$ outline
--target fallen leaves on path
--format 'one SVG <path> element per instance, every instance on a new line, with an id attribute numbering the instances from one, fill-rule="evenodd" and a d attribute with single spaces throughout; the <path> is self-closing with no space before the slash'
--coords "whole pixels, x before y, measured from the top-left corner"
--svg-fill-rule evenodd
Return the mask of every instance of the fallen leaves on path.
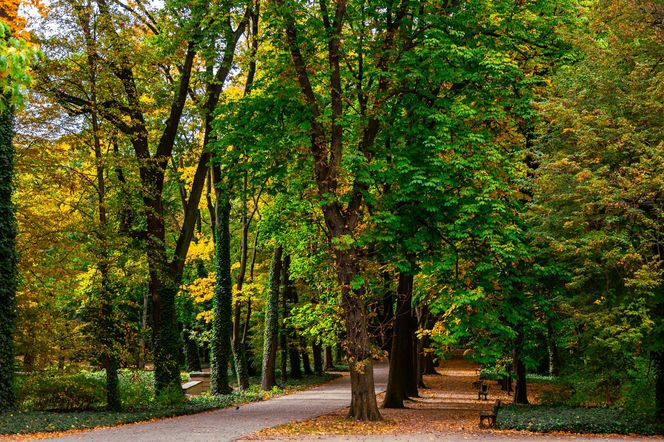
<path id="1" fill-rule="evenodd" d="M 425 376 L 426 389 L 420 389 L 420 397 L 406 402 L 404 409 L 380 409 L 384 420 L 377 422 L 359 422 L 347 418 L 348 408 L 312 419 L 286 424 L 258 432 L 242 440 L 255 440 L 277 438 L 291 438 L 311 436 L 336 435 L 344 436 L 348 435 L 459 434 L 469 437 L 491 434 L 507 436 L 536 437 L 537 433 L 497 430 L 479 430 L 479 411 L 490 410 L 497 398 L 506 403 L 513 399 L 494 382 L 490 381 L 488 400 L 477 400 L 477 391 L 471 384 L 478 379 L 476 372 L 477 365 L 463 359 L 453 359 L 444 362 L 442 368 L 438 368 L 439 375 Z M 539 384 L 533 384 L 529 391 L 529 401 L 537 404 L 537 398 L 549 387 Z M 382 394 L 378 396 L 380 404 L 383 398 Z M 565 433 L 560 433 L 564 435 L 573 436 Z"/>

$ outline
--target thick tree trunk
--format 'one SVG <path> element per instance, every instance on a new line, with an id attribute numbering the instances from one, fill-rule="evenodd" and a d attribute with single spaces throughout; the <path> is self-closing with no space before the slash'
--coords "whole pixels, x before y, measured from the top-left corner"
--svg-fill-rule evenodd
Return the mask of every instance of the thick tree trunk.
<path id="1" fill-rule="evenodd" d="M 230 231 L 229 226 L 231 205 L 226 193 L 217 187 L 215 214 L 217 231 L 216 236 L 215 258 L 216 264 L 216 279 L 213 302 L 214 310 L 211 345 L 211 363 L 210 374 L 212 395 L 229 394 L 232 390 L 229 383 L 228 370 L 231 353 L 231 343 L 232 323 L 231 319 L 232 299 L 231 265 L 230 246 Z M 219 183 L 218 176 L 219 171 L 215 169 L 215 183 Z"/>
<path id="2" fill-rule="evenodd" d="M 290 377 L 293 379 L 302 379 L 302 373 L 300 353 L 297 343 L 290 339 L 289 342 L 289 347 L 288 354 L 289 352 L 290 372 Z"/>
<path id="3" fill-rule="evenodd" d="M 415 375 L 412 369 L 413 361 L 413 342 L 411 309 L 413 276 L 400 272 L 397 293 L 397 307 L 393 330 L 392 348 L 390 354 L 390 365 L 387 388 L 383 404 L 384 408 L 404 408 L 403 401 L 409 398 L 410 377 Z"/>
<path id="4" fill-rule="evenodd" d="M 314 343 L 312 346 L 314 372 L 319 375 L 323 373 L 323 362 L 322 347 L 320 344 Z"/>
<path id="5" fill-rule="evenodd" d="M 351 284 L 359 273 L 355 254 L 350 251 L 335 250 L 339 282 L 341 283 L 342 301 L 347 339 L 347 355 L 351 379 L 351 403 L 348 416 L 358 420 L 367 420 L 374 421 L 382 419 L 377 405 L 373 372 L 373 368 L 367 322 L 366 307 L 361 290 L 352 289 Z"/>
<path id="6" fill-rule="evenodd" d="M 14 407 L 16 400 L 13 386 L 14 372 L 14 345 L 13 340 L 15 313 L 15 301 L 17 281 L 16 226 L 15 222 L 14 207 L 12 203 L 14 160 L 14 149 L 12 144 L 14 129 L 14 114 L 12 109 L 0 110 L 0 412 Z"/>
<path id="7" fill-rule="evenodd" d="M 282 247 L 276 247 L 270 268 L 269 291 L 266 309 L 265 329 L 264 334 L 264 348 L 262 364 L 262 375 L 261 388 L 264 390 L 271 390 L 276 384 L 276 378 L 275 374 L 279 323 L 278 315 L 279 305 L 280 284 L 282 261 Z"/>
<path id="8" fill-rule="evenodd" d="M 525 366 L 523 362 L 522 347 L 524 338 L 522 333 L 519 331 L 513 351 L 513 366 L 515 371 L 516 381 L 514 391 L 514 404 L 528 404 L 526 372 Z"/>

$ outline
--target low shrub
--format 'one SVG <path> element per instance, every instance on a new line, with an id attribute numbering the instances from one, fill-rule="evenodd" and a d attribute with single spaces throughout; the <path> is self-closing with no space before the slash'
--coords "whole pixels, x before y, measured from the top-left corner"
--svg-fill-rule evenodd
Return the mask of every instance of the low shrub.
<path id="1" fill-rule="evenodd" d="M 647 435 L 664 434 L 664 424 L 641 416 L 636 416 L 621 409 L 604 407 L 593 408 L 560 406 L 530 405 L 506 405 L 499 410 L 495 427 L 503 429 L 525 430 L 539 432 L 566 431 L 577 433 L 612 433 L 625 434 L 634 433 Z"/>
<path id="2" fill-rule="evenodd" d="M 104 381 L 98 377 L 91 376 L 86 372 L 71 374 L 63 374 L 55 372 L 46 372 L 32 376 L 24 382 L 19 394 L 22 408 L 27 409 L 45 411 L 60 411 L 91 410 L 103 407 L 105 403 Z"/>

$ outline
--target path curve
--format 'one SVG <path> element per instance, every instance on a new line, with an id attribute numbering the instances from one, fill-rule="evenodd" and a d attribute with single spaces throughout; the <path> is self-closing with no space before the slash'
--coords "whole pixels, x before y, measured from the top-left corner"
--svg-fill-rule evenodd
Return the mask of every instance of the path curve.
<path id="1" fill-rule="evenodd" d="M 86 431 L 60 437 L 47 439 L 62 442 L 88 441 L 99 442 L 166 442 L 173 441 L 204 442 L 213 441 L 217 442 L 234 440 L 244 435 L 292 421 L 310 419 L 348 406 L 350 402 L 350 384 L 348 372 L 341 377 L 316 388 L 263 401 L 242 405 L 237 409 L 233 407 L 196 414 L 165 419 L 154 422 L 130 424 L 112 428 Z M 374 377 L 377 394 L 385 390 L 388 376 L 388 367 L 386 363 L 379 363 L 374 368 Z"/>

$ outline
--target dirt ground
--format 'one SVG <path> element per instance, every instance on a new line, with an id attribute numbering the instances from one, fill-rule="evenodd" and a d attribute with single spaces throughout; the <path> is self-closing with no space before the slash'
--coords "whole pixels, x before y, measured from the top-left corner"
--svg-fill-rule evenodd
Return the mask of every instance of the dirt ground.
<path id="1" fill-rule="evenodd" d="M 506 437 L 522 438 L 538 437 L 536 433 L 498 430 L 483 430 L 479 428 L 479 413 L 483 410 L 491 410 L 496 399 L 509 403 L 513 399 L 494 381 L 486 381 L 489 385 L 488 400 L 478 400 L 477 391 L 471 384 L 479 379 L 476 365 L 461 358 L 456 358 L 445 362 L 438 369 L 440 375 L 425 376 L 426 389 L 420 389 L 420 397 L 406 403 L 404 409 L 380 409 L 384 420 L 380 422 L 356 422 L 346 418 L 348 408 L 313 419 L 285 424 L 258 432 L 242 440 L 254 440 L 318 438 L 325 439 L 324 436 L 377 435 L 385 436 L 385 441 L 395 436 L 408 439 L 408 435 L 428 435 L 437 439 L 436 435 L 456 435 L 466 438 L 498 438 L 502 439 Z M 545 390 L 551 388 L 541 384 L 532 384 L 529 388 L 529 402 L 536 403 Z M 559 433 L 566 438 L 574 435 Z M 378 398 L 381 403 L 384 395 L 379 394 Z M 420 440 L 422 437 L 413 437 L 412 440 Z M 605 434 L 596 438 L 608 438 Z M 613 436 L 624 440 L 625 436 Z M 585 434 L 583 438 L 594 437 Z M 550 433 L 547 437 L 555 436 Z"/>

